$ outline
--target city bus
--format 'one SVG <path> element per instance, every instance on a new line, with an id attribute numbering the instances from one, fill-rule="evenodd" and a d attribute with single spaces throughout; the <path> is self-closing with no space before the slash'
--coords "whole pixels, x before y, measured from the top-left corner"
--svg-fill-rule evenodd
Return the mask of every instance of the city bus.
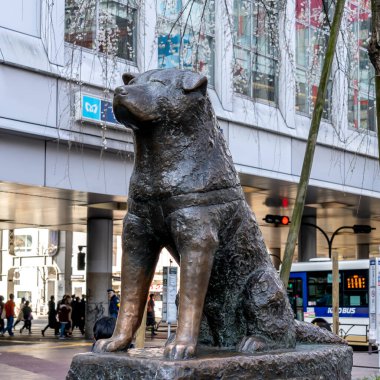
<path id="1" fill-rule="evenodd" d="M 288 296 L 296 318 L 308 322 L 331 326 L 332 322 L 332 260 L 314 261 L 298 263 L 293 263 L 288 284 Z M 358 260 L 354 261 L 339 261 L 339 335 L 346 339 L 350 344 L 368 344 L 369 322 L 369 260 Z"/>

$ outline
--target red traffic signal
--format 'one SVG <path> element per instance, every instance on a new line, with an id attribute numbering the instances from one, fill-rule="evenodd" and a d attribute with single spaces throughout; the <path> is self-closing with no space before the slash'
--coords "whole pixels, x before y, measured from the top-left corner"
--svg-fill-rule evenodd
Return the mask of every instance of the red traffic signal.
<path id="1" fill-rule="evenodd" d="M 282 225 L 288 225 L 290 222 L 290 220 L 288 216 L 276 215 L 267 214 L 263 220 L 267 223 L 274 224 L 277 226 Z"/>

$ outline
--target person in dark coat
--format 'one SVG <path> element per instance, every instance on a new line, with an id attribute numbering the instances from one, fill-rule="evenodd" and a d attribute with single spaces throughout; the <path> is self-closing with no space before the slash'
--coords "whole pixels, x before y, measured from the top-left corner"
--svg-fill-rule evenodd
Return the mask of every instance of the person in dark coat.
<path id="1" fill-rule="evenodd" d="M 84 335 L 84 308 L 84 304 L 81 300 L 79 296 L 74 298 L 71 304 L 72 310 L 72 315 L 73 329 L 77 326 L 80 330 L 82 335 Z"/>
<path id="2" fill-rule="evenodd" d="M 33 317 L 32 316 L 32 309 L 31 309 L 29 301 L 25 301 L 25 303 L 23 309 L 23 318 L 24 324 L 22 328 L 20 329 L 20 333 L 22 333 L 23 329 L 25 329 L 29 331 L 29 334 L 31 334 L 31 326 Z"/>
<path id="3" fill-rule="evenodd" d="M 155 332 L 155 309 L 154 294 L 150 294 L 150 298 L 147 305 L 147 323 L 146 323 L 148 327 L 151 326 L 151 332 L 152 338 L 154 335 L 158 335 Z"/>
<path id="4" fill-rule="evenodd" d="M 112 289 L 108 289 L 107 291 L 109 299 L 109 316 L 112 317 L 117 318 L 120 305 L 120 303 L 119 299 L 115 293 L 116 292 Z"/>
<path id="5" fill-rule="evenodd" d="M 43 330 L 41 330 L 42 335 L 44 336 L 45 332 L 48 328 L 51 328 L 55 330 L 55 335 L 58 335 L 60 323 L 57 320 L 57 311 L 55 305 L 55 299 L 53 295 L 52 295 L 48 304 L 48 323 Z"/>

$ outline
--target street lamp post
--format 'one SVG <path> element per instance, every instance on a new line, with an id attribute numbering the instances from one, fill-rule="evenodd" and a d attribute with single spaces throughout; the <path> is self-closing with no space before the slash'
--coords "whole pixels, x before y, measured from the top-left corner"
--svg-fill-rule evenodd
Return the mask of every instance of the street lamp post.
<path id="1" fill-rule="evenodd" d="M 332 264 L 333 286 L 332 295 L 333 325 L 333 332 L 338 335 L 339 317 L 339 267 L 338 258 L 337 254 L 334 254 Z M 368 225 L 363 225 L 343 226 L 334 231 L 330 238 L 324 230 L 318 226 L 314 224 L 305 222 L 303 225 L 311 226 L 319 230 L 323 234 L 327 241 L 328 245 L 329 258 L 331 259 L 332 255 L 332 246 L 334 238 L 338 235 L 341 230 L 346 229 L 351 229 L 355 234 L 362 233 L 369 233 L 376 228 L 374 228 Z"/>
<path id="2" fill-rule="evenodd" d="M 376 228 L 374 228 L 368 225 L 362 225 L 344 226 L 340 227 L 336 230 L 333 233 L 330 238 L 324 230 L 315 224 L 311 223 L 305 223 L 302 223 L 302 225 L 311 226 L 317 229 L 323 234 L 326 239 L 328 246 L 329 258 L 331 258 L 332 254 L 332 246 L 334 238 L 338 235 L 341 230 L 346 229 L 352 229 L 355 234 L 362 233 L 369 233 Z"/>

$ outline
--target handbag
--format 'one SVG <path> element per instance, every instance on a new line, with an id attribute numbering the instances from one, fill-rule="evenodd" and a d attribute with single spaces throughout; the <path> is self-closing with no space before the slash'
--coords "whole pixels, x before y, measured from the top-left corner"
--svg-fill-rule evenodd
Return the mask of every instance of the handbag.
<path id="1" fill-rule="evenodd" d="M 5 319 L 6 317 L 6 315 L 5 306 L 2 310 L 1 315 L 0 319 L 1 317 L 1 319 Z"/>

